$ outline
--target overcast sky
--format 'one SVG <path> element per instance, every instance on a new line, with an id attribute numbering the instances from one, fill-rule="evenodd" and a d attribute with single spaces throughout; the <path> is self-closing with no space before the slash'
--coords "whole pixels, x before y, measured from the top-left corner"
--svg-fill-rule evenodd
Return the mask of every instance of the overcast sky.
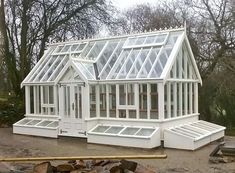
<path id="1" fill-rule="evenodd" d="M 110 0 L 113 2 L 113 6 L 114 5 L 122 10 L 129 8 L 137 4 L 147 3 L 154 4 L 158 1 L 156 0 Z"/>

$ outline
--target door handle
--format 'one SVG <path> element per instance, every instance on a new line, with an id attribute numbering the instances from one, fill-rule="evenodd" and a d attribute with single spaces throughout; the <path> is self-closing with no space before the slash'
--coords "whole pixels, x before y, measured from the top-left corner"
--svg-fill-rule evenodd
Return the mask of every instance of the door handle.
<path id="1" fill-rule="evenodd" d="M 74 103 L 72 103 L 72 108 L 74 111 Z"/>

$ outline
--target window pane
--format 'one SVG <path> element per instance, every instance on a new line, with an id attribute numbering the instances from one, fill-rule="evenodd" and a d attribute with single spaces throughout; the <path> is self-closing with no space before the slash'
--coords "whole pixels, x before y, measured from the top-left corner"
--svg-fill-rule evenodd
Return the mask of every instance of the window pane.
<path id="1" fill-rule="evenodd" d="M 126 110 L 119 110 L 119 118 L 126 118 Z"/>
<path id="2" fill-rule="evenodd" d="M 134 105 L 134 84 L 127 84 L 127 95 L 128 99 L 127 97 L 128 103 L 128 105 Z"/>
<path id="3" fill-rule="evenodd" d="M 139 87 L 139 107 L 140 115 L 139 115 L 141 119 L 147 119 L 147 84 L 140 84 Z"/>
<path id="4" fill-rule="evenodd" d="M 136 117 L 136 110 L 129 110 L 129 118 L 131 118 L 135 119 Z"/>
<path id="5" fill-rule="evenodd" d="M 100 116 L 102 117 L 106 117 L 106 86 L 104 85 L 100 85 L 100 89 L 99 87 L 100 91 Z"/>
<path id="6" fill-rule="evenodd" d="M 54 102 L 54 93 L 53 86 L 49 86 L 49 104 L 53 104 Z"/>
<path id="7" fill-rule="evenodd" d="M 44 104 L 48 104 L 48 94 L 49 90 L 48 92 L 48 86 L 44 86 L 43 89 L 43 102 Z"/>
<path id="8" fill-rule="evenodd" d="M 110 85 L 109 88 L 109 92 L 108 90 L 109 94 L 109 116 L 112 117 L 116 117 L 116 85 Z"/>
<path id="9" fill-rule="evenodd" d="M 151 101 L 150 115 L 150 119 L 157 119 L 158 117 L 158 97 L 157 88 L 157 84 L 151 84 L 151 93 L 150 91 Z"/>
<path id="10" fill-rule="evenodd" d="M 120 105 L 126 105 L 126 85 L 119 85 L 119 89 L 120 101 Z"/>
<path id="11" fill-rule="evenodd" d="M 90 86 L 90 117 L 93 118 L 91 117 L 96 117 L 96 91 L 94 90 L 96 90 L 95 86 Z"/>

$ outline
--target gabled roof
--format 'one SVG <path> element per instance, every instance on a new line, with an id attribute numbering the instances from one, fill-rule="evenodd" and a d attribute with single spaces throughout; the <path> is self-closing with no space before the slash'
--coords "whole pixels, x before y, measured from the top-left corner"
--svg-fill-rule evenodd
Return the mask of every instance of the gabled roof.
<path id="1" fill-rule="evenodd" d="M 189 47 L 191 52 L 191 49 L 186 36 L 184 27 L 183 28 L 175 29 L 142 33 L 116 37 L 99 39 L 91 39 L 67 42 L 51 44 L 45 54 L 28 75 L 22 83 L 21 85 L 37 83 L 53 83 L 57 82 L 56 79 L 60 72 L 67 67 L 70 62 L 75 69 L 78 70 L 81 75 L 86 78 L 86 81 L 109 80 L 158 79 L 166 80 L 168 74 L 175 58 L 184 39 Z M 193 60 L 198 75 L 198 79 L 201 78 L 196 65 L 195 60 Z"/>

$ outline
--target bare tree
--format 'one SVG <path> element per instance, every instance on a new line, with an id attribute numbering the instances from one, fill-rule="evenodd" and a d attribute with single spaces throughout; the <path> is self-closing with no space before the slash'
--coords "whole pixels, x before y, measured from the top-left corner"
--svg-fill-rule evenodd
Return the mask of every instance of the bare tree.
<path id="1" fill-rule="evenodd" d="M 3 32 L 4 42 L 4 54 L 8 77 L 11 82 L 12 87 L 16 95 L 22 95 L 22 91 L 20 88 L 20 82 L 23 80 L 30 70 L 33 64 L 41 58 L 50 39 L 53 41 L 63 41 L 71 38 L 76 39 L 80 37 L 84 37 L 93 35 L 98 31 L 102 24 L 106 24 L 110 25 L 112 21 L 112 17 L 111 13 L 114 9 L 112 5 L 104 0 L 49 0 L 51 1 L 43 0 L 1 0 L 1 28 Z"/>

